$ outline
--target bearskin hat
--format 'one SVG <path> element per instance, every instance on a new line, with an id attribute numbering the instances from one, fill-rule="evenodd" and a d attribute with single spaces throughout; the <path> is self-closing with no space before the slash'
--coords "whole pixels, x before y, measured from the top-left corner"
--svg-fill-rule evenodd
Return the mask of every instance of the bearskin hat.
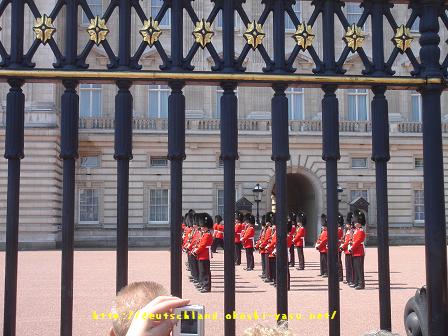
<path id="1" fill-rule="evenodd" d="M 197 213 L 198 222 L 200 227 L 204 227 L 209 228 L 209 229 L 213 227 L 213 220 L 211 216 L 207 213 L 199 213 L 198 215 Z"/>
<path id="2" fill-rule="evenodd" d="M 351 224 L 353 219 L 353 212 L 348 212 L 347 215 L 346 222 L 347 224 Z"/>
<path id="3" fill-rule="evenodd" d="M 269 212 L 267 213 L 266 213 L 265 217 L 265 221 L 270 223 L 273 224 L 273 220 L 274 214 L 273 212 Z"/>
<path id="4" fill-rule="evenodd" d="M 251 215 L 250 215 L 249 214 L 247 222 L 248 221 L 250 224 L 254 225 L 256 221 L 255 218 L 255 216 Z"/>
<path id="5" fill-rule="evenodd" d="M 297 220 L 297 216 L 296 213 L 295 213 L 291 211 L 291 212 L 288 213 L 288 220 L 294 222 L 298 221 Z"/>
<path id="6" fill-rule="evenodd" d="M 244 216 L 244 222 L 250 222 L 250 217 L 253 216 L 249 213 L 246 213 Z"/>
<path id="7" fill-rule="evenodd" d="M 337 220 L 338 226 L 342 227 L 344 224 L 344 218 L 342 214 L 340 213 L 339 212 Z"/>
<path id="8" fill-rule="evenodd" d="M 193 213 L 192 213 L 189 212 L 185 214 L 185 223 L 188 227 L 192 227 L 194 223 L 194 217 Z"/>
<path id="9" fill-rule="evenodd" d="M 327 218 L 326 214 L 322 214 L 321 217 L 321 225 L 326 227 L 327 225 Z"/>
<path id="10" fill-rule="evenodd" d="M 223 220 L 221 216 L 220 215 L 216 215 L 215 218 L 215 223 L 219 223 L 217 224 L 221 223 L 222 219 Z"/>
<path id="11" fill-rule="evenodd" d="M 244 220 L 244 217 L 242 213 L 238 211 L 236 212 L 235 213 L 235 220 L 237 220 L 241 222 L 245 221 Z"/>
<path id="12" fill-rule="evenodd" d="M 299 212 L 297 216 L 297 222 L 303 223 L 302 224 L 304 227 L 306 224 L 306 214 L 303 212 Z"/>
<path id="13" fill-rule="evenodd" d="M 365 214 L 361 211 L 358 209 L 359 210 L 355 210 L 355 214 L 356 222 L 362 224 L 360 225 L 365 225 L 366 221 Z"/>

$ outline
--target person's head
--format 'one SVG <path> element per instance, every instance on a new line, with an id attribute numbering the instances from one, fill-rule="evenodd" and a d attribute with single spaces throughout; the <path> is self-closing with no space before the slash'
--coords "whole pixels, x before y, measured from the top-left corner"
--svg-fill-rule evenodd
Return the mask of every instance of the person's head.
<path id="1" fill-rule="evenodd" d="M 185 216 L 185 223 L 188 227 L 192 227 L 194 223 L 194 217 L 193 213 L 188 212 Z"/>
<path id="2" fill-rule="evenodd" d="M 194 213 L 193 216 L 193 226 L 195 226 L 195 227 L 199 226 L 199 217 L 197 213 Z"/>
<path id="3" fill-rule="evenodd" d="M 207 213 L 200 213 L 198 214 L 197 215 L 198 219 L 198 223 L 201 228 L 205 228 L 210 229 L 213 227 L 213 220 L 211 216 Z"/>
<path id="4" fill-rule="evenodd" d="M 285 325 L 281 325 L 277 327 L 272 327 L 259 324 L 249 328 L 245 330 L 243 335 L 246 336 L 294 336 L 294 335 L 291 330 L 288 330 Z"/>
<path id="5" fill-rule="evenodd" d="M 235 222 L 242 223 L 244 221 L 244 217 L 242 213 L 238 211 L 235 214 Z"/>
<path id="6" fill-rule="evenodd" d="M 297 222 L 299 226 L 305 226 L 306 224 L 306 216 L 304 212 L 299 212 L 297 216 Z"/>
<path id="7" fill-rule="evenodd" d="M 265 216 L 266 224 L 267 225 L 272 225 L 273 223 L 272 224 L 273 220 L 273 214 L 274 216 L 273 212 L 267 212 Z"/>
<path id="8" fill-rule="evenodd" d="M 161 285 L 157 283 L 149 281 L 144 282 L 138 282 L 132 283 L 120 290 L 113 302 L 111 311 L 112 315 L 118 316 L 118 319 L 113 319 L 113 325 L 109 331 L 109 336 L 126 336 L 128 330 L 133 320 L 129 318 L 130 314 L 134 314 L 155 298 L 162 295 L 168 295 L 167 290 Z"/>
<path id="9" fill-rule="evenodd" d="M 327 216 L 325 214 L 321 214 L 321 226 L 326 228 L 327 224 Z"/>
<path id="10" fill-rule="evenodd" d="M 355 214 L 355 226 L 356 228 L 360 228 L 365 225 L 366 220 L 363 212 L 359 210 L 357 210 Z"/>
<path id="11" fill-rule="evenodd" d="M 221 216 L 220 215 L 216 215 L 215 218 L 215 223 L 216 223 L 220 224 L 222 221 L 223 220 Z"/>
<path id="12" fill-rule="evenodd" d="M 343 227 L 344 225 L 344 218 L 342 214 L 340 212 L 338 215 L 337 222 L 339 227 Z"/>

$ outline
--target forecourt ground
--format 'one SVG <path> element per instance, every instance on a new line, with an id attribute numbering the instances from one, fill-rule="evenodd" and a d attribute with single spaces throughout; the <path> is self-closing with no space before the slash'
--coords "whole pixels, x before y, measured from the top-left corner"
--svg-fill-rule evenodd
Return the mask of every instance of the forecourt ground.
<path id="1" fill-rule="evenodd" d="M 17 336 L 59 336 L 60 302 L 60 279 L 61 253 L 57 251 L 25 251 L 19 253 Z M 94 314 L 108 313 L 115 294 L 115 251 L 76 250 L 75 254 L 74 277 L 74 325 L 73 336 L 103 336 L 112 322 L 107 318 L 94 320 Z M 305 248 L 306 269 L 302 271 L 291 269 L 291 290 L 289 294 L 289 312 L 295 315 L 295 319 L 290 322 L 290 326 L 298 335 L 323 336 L 328 335 L 328 322 L 325 316 L 328 312 L 327 303 L 327 279 L 319 278 L 318 252 L 312 248 Z M 379 327 L 377 256 L 377 248 L 368 248 L 366 255 L 366 290 L 357 291 L 341 283 L 341 336 L 358 336 Z M 403 324 L 403 310 L 407 301 L 425 281 L 424 246 L 390 246 L 391 271 L 392 322 L 394 331 L 405 336 Z M 245 257 L 243 253 L 243 264 L 236 269 L 237 335 L 242 335 L 245 328 L 256 323 L 274 324 L 275 304 L 275 288 L 261 281 L 260 277 L 260 256 L 255 253 L 256 265 L 255 271 L 249 272 L 243 270 Z M 190 298 L 192 303 L 205 304 L 207 312 L 211 314 L 211 319 L 206 321 L 206 335 L 223 335 L 223 310 L 224 284 L 223 251 L 219 249 L 212 262 L 212 293 L 200 294 L 187 279 L 187 273 L 183 271 L 184 298 Z M 151 280 L 164 284 L 169 290 L 169 251 L 157 251 L 134 250 L 129 252 L 129 282 Z M 0 320 L 0 333 L 3 326 L 4 252 L 0 252 Z M 255 309 L 259 317 L 258 321 L 248 320 L 249 316 L 253 318 Z M 217 320 L 212 320 L 214 312 Z"/>

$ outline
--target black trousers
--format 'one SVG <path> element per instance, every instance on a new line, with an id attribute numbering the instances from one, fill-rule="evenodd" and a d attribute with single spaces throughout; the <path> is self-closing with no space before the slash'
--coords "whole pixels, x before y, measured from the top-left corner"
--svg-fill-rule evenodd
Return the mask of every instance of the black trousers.
<path id="1" fill-rule="evenodd" d="M 199 281 L 199 274 L 198 261 L 193 255 L 189 255 L 190 268 L 191 274 L 193 278 L 194 279 L 198 281 Z"/>
<path id="2" fill-rule="evenodd" d="M 342 256 L 342 252 L 339 251 L 338 254 L 338 265 L 339 273 L 338 271 L 339 277 L 339 281 L 342 281 L 343 279 L 343 273 Z"/>
<path id="3" fill-rule="evenodd" d="M 349 284 L 353 283 L 353 262 L 351 254 L 345 254 L 345 262 L 346 276 L 346 280 Z"/>
<path id="4" fill-rule="evenodd" d="M 325 253 L 320 253 L 320 269 L 321 275 L 328 275 L 327 266 L 327 254 Z"/>
<path id="5" fill-rule="evenodd" d="M 364 273 L 364 256 L 360 256 L 360 257 L 353 256 L 353 260 L 354 278 L 354 285 L 363 287 L 365 286 Z"/>
<path id="6" fill-rule="evenodd" d="M 246 248 L 246 255 L 247 269 L 254 269 L 254 258 L 253 251 L 254 253 L 254 248 Z"/>
<path id="7" fill-rule="evenodd" d="M 274 282 L 275 284 L 276 278 L 276 257 L 268 257 L 269 263 L 269 275 L 268 279 Z"/>
<path id="8" fill-rule="evenodd" d="M 301 247 L 297 246 L 296 248 L 297 250 L 299 266 L 299 269 L 304 269 L 305 267 L 305 260 L 304 256 L 303 247 Z"/>
<path id="9" fill-rule="evenodd" d="M 262 271 L 262 275 L 265 276 L 267 275 L 266 264 L 266 254 L 260 254 L 261 258 Z"/>
<path id="10" fill-rule="evenodd" d="M 213 253 L 216 253 L 218 246 L 222 246 L 221 247 L 224 251 L 224 243 L 223 239 L 218 238 L 214 238 L 213 241 L 211 249 Z"/>
<path id="11" fill-rule="evenodd" d="M 291 245 L 290 249 L 289 247 L 290 260 L 289 258 L 290 262 L 290 265 L 294 267 L 295 265 L 295 258 L 294 245 Z"/>
<path id="12" fill-rule="evenodd" d="M 203 287 L 208 290 L 212 289 L 211 288 L 211 275 L 210 264 L 210 260 L 200 260 L 198 261 L 199 269 L 199 281 L 202 286 Z"/>
<path id="13" fill-rule="evenodd" d="M 236 265 L 240 265 L 241 263 L 241 258 L 242 244 L 240 243 L 235 243 L 235 263 Z"/>

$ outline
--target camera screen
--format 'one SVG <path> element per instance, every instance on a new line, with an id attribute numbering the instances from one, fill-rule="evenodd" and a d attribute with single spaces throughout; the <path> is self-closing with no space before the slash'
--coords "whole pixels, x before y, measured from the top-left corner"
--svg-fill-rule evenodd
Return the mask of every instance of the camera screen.
<path id="1" fill-rule="evenodd" d="M 181 321 L 181 334 L 192 334 L 194 335 L 198 333 L 198 325 L 197 316 L 193 316 L 192 311 L 182 311 L 182 317 L 183 317 Z M 186 319 L 186 316 L 188 316 L 188 319 Z"/>

